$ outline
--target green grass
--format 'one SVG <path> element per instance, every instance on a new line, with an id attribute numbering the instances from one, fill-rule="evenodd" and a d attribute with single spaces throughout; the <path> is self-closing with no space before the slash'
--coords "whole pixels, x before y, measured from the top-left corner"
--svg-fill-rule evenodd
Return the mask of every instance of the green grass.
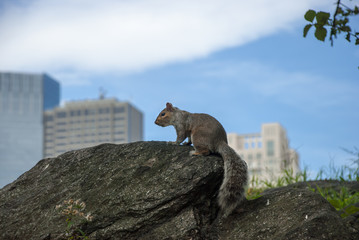
<path id="1" fill-rule="evenodd" d="M 291 184 L 299 182 L 306 182 L 308 178 L 307 170 L 305 169 L 304 171 L 294 175 L 293 170 L 289 169 L 291 170 L 286 170 L 284 171 L 282 176 L 277 178 L 275 181 L 265 180 L 260 180 L 255 176 L 253 176 L 250 182 L 249 187 L 247 190 L 247 199 L 251 200 L 254 199 L 261 197 L 261 194 L 264 190 L 272 188 L 281 187 Z"/>
<path id="2" fill-rule="evenodd" d="M 342 186 L 339 192 L 329 188 L 321 188 L 317 185 L 316 188 L 310 188 L 313 192 L 317 192 L 329 202 L 336 210 L 341 212 L 341 217 L 345 218 L 346 217 L 357 212 L 359 212 L 359 207 L 353 205 L 359 202 L 359 192 L 355 192 L 355 193 L 350 192 L 348 188 Z"/>
<path id="3" fill-rule="evenodd" d="M 329 188 L 321 188 L 317 185 L 314 189 L 308 185 L 309 189 L 320 194 L 324 198 L 338 211 L 340 212 L 342 217 L 344 218 L 352 214 L 359 212 L 359 207 L 353 205 L 359 202 L 359 192 L 351 192 L 347 187 L 342 187 L 339 191 Z M 264 190 L 288 185 L 299 182 L 306 182 L 309 180 L 308 171 L 305 167 L 303 172 L 294 175 L 292 170 L 285 170 L 282 176 L 278 177 L 275 181 L 265 180 L 260 180 L 254 176 L 251 179 L 247 192 L 247 199 L 252 200 L 261 197 L 261 194 Z M 314 180 L 327 180 L 350 181 L 359 181 L 359 149 L 355 147 L 353 151 L 343 149 L 343 150 L 355 157 L 349 160 L 353 163 L 349 166 L 342 166 L 336 167 L 332 161 L 328 167 L 323 167 L 316 176 Z"/>

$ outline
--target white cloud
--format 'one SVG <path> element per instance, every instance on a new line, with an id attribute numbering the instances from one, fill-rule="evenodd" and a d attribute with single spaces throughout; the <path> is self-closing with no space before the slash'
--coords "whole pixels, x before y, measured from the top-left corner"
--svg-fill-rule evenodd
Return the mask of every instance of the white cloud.
<path id="1" fill-rule="evenodd" d="M 61 83 L 61 85 L 66 86 L 64 87 L 73 86 L 87 86 L 92 85 L 92 82 L 88 79 L 90 79 L 89 75 L 82 72 L 66 71 L 60 71 L 58 72 L 54 72 L 50 75 L 53 77 Z"/>
<path id="2" fill-rule="evenodd" d="M 328 5 L 327 0 L 305 0 L 299 1 L 275 0 L 254 0 L 250 1 L 234 0 L 185 0 L 179 1 L 157 0 L 134 0 L 130 1 L 104 0 L 65 0 L 59 1 L 37 0 L 28 0 L 25 5 L 5 5 L 0 16 L 0 70 L 19 70 L 58 71 L 69 68 L 76 70 L 95 71 L 128 71 L 141 70 L 155 66 L 177 61 L 183 61 L 202 57 L 224 48 L 243 44 L 280 30 L 290 28 L 293 21 L 303 18 L 303 13 L 309 8 L 324 4 Z"/>

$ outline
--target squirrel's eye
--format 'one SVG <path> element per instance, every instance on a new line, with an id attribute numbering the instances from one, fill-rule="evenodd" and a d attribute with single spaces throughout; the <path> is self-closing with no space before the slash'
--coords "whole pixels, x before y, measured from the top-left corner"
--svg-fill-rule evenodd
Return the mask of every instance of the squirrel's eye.
<path id="1" fill-rule="evenodd" d="M 166 113 L 162 113 L 161 116 L 164 116 L 165 114 Z"/>

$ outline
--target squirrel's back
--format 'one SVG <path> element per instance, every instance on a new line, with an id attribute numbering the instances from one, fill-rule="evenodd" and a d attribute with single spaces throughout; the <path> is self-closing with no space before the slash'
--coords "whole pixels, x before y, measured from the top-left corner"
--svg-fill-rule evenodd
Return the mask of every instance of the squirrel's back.
<path id="1" fill-rule="evenodd" d="M 216 119 L 208 114 L 198 113 L 191 113 L 190 115 L 191 121 L 190 119 L 191 124 L 192 140 L 194 146 L 198 144 L 209 144 L 211 152 L 215 153 L 219 153 L 218 149 L 221 143 L 223 142 L 227 143 L 227 135 L 225 130 L 221 123 Z"/>

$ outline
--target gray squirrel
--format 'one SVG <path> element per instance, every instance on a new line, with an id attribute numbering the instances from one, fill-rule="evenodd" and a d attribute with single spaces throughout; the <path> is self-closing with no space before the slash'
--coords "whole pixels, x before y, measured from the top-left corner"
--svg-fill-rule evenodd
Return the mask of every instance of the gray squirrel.
<path id="1" fill-rule="evenodd" d="M 181 110 L 169 103 L 167 103 L 166 108 L 161 111 L 155 121 L 155 124 L 164 127 L 171 125 L 175 127 L 177 135 L 176 144 L 180 144 L 188 137 L 188 142 L 183 144 L 189 145 L 192 143 L 195 150 L 190 152 L 190 155 L 201 155 L 206 156 L 212 153 L 217 153 L 221 155 L 224 161 L 224 177 L 218 193 L 218 203 L 224 217 L 226 217 L 232 213 L 240 204 L 245 198 L 245 186 L 247 185 L 248 177 L 248 172 L 247 165 L 233 149 L 228 145 L 226 132 L 220 122 L 213 117 L 207 114 L 197 113 L 191 113 Z"/>

